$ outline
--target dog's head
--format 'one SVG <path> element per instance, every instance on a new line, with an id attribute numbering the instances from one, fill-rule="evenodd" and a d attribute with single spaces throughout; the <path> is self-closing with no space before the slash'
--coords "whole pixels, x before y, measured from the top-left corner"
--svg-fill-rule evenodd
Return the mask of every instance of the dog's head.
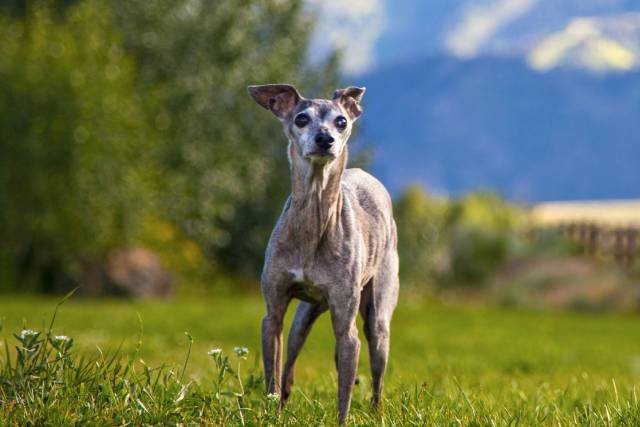
<path id="1" fill-rule="evenodd" d="M 331 100 L 321 99 L 306 99 L 301 96 L 294 86 L 283 84 L 248 86 L 249 95 L 260 105 L 269 110 L 283 123 L 286 136 L 300 157 L 309 163 L 324 164 L 338 157 L 343 151 L 351 132 L 353 124 L 363 112 L 359 105 L 366 88 L 351 87 L 336 90 Z"/>

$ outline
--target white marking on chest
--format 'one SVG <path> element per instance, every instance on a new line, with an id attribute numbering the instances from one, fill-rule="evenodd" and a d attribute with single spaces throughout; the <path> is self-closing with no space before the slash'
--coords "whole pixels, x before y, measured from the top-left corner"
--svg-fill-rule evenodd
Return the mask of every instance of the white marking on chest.
<path id="1" fill-rule="evenodd" d="M 293 275 L 293 279 L 295 283 L 300 283 L 304 282 L 304 272 L 302 268 L 298 268 L 296 269 L 292 269 L 288 271 Z"/>

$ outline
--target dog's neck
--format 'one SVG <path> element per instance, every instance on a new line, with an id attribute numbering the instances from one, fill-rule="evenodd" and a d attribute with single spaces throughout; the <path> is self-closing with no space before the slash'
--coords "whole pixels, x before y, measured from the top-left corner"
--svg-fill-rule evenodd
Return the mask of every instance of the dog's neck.
<path id="1" fill-rule="evenodd" d="M 342 176 L 346 166 L 348 157 L 346 145 L 339 156 L 326 164 L 314 164 L 303 159 L 291 143 L 288 150 L 290 150 L 292 187 L 290 213 L 293 236 L 292 237 L 305 247 L 312 249 L 317 248 L 323 238 L 334 230 L 338 222 L 343 200 L 341 185 Z"/>

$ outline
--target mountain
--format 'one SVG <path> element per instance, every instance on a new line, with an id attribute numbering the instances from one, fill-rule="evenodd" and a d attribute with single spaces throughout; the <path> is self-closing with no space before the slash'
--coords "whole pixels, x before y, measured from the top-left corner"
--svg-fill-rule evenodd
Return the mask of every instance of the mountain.
<path id="1" fill-rule="evenodd" d="M 343 71 L 348 83 L 368 86 L 360 137 L 374 148 L 373 168 L 395 194 L 414 181 L 438 193 L 457 194 L 481 188 L 495 189 L 512 199 L 532 202 L 559 199 L 604 199 L 640 197 L 640 0 L 358 0 L 343 2 L 336 0 L 307 0 L 324 9 L 311 51 L 317 58 L 333 47 L 343 48 Z"/>
<path id="2" fill-rule="evenodd" d="M 417 182 L 438 193 L 457 194 L 484 188 L 496 189 L 511 199 L 529 202 L 562 199 L 640 198 L 640 72 L 633 72 L 596 75 L 569 68 L 559 68 L 543 73 L 533 70 L 523 58 L 482 56 L 469 60 L 461 60 L 445 55 L 436 55 L 378 69 L 352 80 L 367 87 L 360 137 L 374 147 L 374 170 L 396 195 L 406 185 Z"/>

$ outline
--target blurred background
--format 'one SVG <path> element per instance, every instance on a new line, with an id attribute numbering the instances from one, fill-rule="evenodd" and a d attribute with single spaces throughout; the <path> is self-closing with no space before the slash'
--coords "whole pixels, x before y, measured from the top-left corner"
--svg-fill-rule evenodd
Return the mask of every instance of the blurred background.
<path id="1" fill-rule="evenodd" d="M 0 0 L 0 290 L 4 293 L 59 293 L 76 287 L 87 296 L 165 297 L 223 292 L 256 293 L 267 239 L 290 189 L 282 126 L 246 95 L 247 84 L 293 82 L 306 97 L 328 97 L 337 86 L 367 86 L 363 115 L 351 145 L 353 163 L 377 175 L 392 193 L 400 236 L 401 278 L 404 295 L 421 294 L 433 299 L 563 309 L 633 311 L 640 310 L 640 199 L 640 4 L 633 0 L 439 0 L 427 1 L 356 0 L 350 2 L 310 0 L 113 0 Z"/>

